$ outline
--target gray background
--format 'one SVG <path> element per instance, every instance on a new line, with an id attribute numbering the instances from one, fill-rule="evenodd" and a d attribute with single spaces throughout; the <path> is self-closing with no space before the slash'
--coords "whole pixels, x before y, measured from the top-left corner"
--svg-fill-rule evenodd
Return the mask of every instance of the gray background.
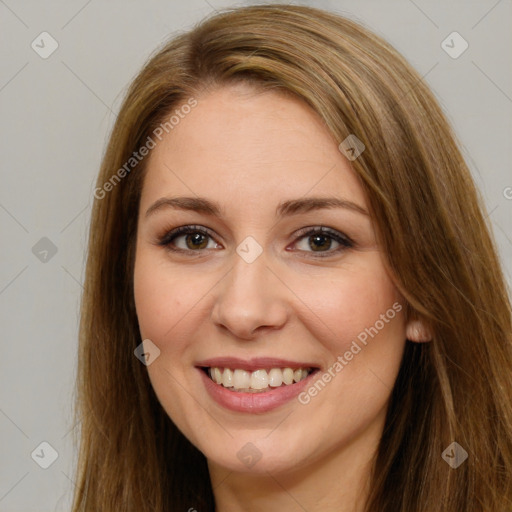
<path id="1" fill-rule="evenodd" d="M 71 408 L 76 365 L 78 307 L 82 284 L 86 237 L 95 178 L 108 135 L 126 88 L 150 53 L 170 34 L 183 30 L 216 9 L 240 4 L 221 0 L 155 1 L 32 1 L 0 0 L 0 123 L 1 157 L 0 222 L 2 233 L 0 280 L 1 342 L 0 377 L 0 512 L 69 511 L 73 485 L 75 452 L 72 442 Z M 512 118 L 512 80 L 510 52 L 512 45 L 512 2 L 508 0 L 453 1 L 401 0 L 370 0 L 320 1 L 301 2 L 335 11 L 359 21 L 388 40 L 407 57 L 433 89 L 458 134 L 466 158 L 486 202 L 509 284 L 512 268 L 512 174 L 510 170 Z M 469 48 L 455 60 L 441 48 L 441 42 L 455 30 L 468 42 Z M 50 33 L 60 46 L 45 60 L 30 45 L 44 30 Z M 35 461 L 49 461 L 50 449 L 38 446 L 46 440 L 59 455 L 49 469 L 42 469 Z"/>

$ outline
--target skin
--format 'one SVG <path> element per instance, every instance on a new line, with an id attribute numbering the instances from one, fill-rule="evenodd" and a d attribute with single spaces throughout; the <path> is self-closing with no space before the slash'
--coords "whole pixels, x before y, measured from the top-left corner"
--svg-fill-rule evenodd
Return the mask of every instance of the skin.
<path id="1" fill-rule="evenodd" d="M 190 441 L 207 456 L 218 511 L 360 511 L 368 489 L 368 473 L 382 430 L 391 389 L 398 372 L 408 331 L 420 333 L 418 325 L 406 324 L 402 310 L 314 397 L 305 406 L 295 399 L 273 411 L 261 414 L 233 412 L 215 403 L 206 392 L 195 363 L 202 359 L 228 355 L 245 359 L 264 356 L 314 362 L 325 372 L 363 330 L 372 326 L 396 303 L 405 304 L 387 272 L 370 216 L 347 208 L 322 209 L 279 218 L 275 216 L 276 205 L 284 200 L 316 196 L 339 196 L 368 211 L 367 199 L 357 176 L 318 116 L 301 101 L 272 92 L 259 93 L 245 84 L 216 89 L 197 97 L 198 104 L 150 153 L 140 204 L 134 282 L 135 301 L 142 339 L 149 339 L 160 349 L 160 355 L 147 367 L 151 383 L 165 411 Z M 224 213 L 221 217 L 166 207 L 145 213 L 159 198 L 174 196 L 200 196 L 219 203 Z M 301 228 L 325 226 L 349 236 L 356 244 L 337 253 L 338 244 L 334 239 L 320 240 L 320 252 L 311 247 L 312 236 L 295 235 Z M 189 252 L 176 253 L 157 243 L 172 228 L 193 224 L 209 229 L 213 235 L 195 242 L 185 235 L 178 236 L 172 244 Z M 248 235 L 254 238 L 264 251 L 253 263 L 247 263 L 235 250 Z M 262 458 L 252 467 L 246 467 L 236 455 L 249 441 L 258 448 Z"/>

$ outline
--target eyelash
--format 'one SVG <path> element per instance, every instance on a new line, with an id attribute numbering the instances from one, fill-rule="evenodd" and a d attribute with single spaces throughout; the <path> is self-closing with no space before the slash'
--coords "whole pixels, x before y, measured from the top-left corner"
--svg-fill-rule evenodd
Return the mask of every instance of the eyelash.
<path id="1" fill-rule="evenodd" d="M 317 257 L 327 257 L 341 252 L 347 249 L 354 247 L 354 242 L 346 235 L 330 228 L 321 226 L 313 228 L 304 228 L 295 234 L 297 237 L 295 243 L 304 238 L 308 238 L 317 235 L 325 236 L 339 243 L 341 246 L 334 250 L 324 251 L 301 251 L 307 253 L 311 252 Z M 193 250 L 176 248 L 171 246 L 172 242 L 181 235 L 190 234 L 195 234 L 199 233 L 214 239 L 213 235 L 207 229 L 200 226 L 192 225 L 187 225 L 176 228 L 166 233 L 158 239 L 158 244 L 173 252 L 189 253 L 202 252 L 206 249 Z"/>

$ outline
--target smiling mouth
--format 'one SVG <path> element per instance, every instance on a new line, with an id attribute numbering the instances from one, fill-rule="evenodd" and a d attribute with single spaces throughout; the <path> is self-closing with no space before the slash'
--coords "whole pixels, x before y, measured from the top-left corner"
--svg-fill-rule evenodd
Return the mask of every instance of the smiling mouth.
<path id="1" fill-rule="evenodd" d="M 213 382 L 231 391 L 245 393 L 263 393 L 277 388 L 290 386 L 299 382 L 305 379 L 311 374 L 319 369 L 310 367 L 292 369 L 288 367 L 278 368 L 258 369 L 254 371 L 249 371 L 235 368 L 207 367 L 200 367 Z"/>

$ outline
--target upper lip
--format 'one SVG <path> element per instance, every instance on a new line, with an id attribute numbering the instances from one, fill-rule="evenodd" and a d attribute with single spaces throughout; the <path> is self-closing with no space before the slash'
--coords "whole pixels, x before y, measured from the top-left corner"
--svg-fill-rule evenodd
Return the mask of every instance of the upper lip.
<path id="1" fill-rule="evenodd" d="M 319 365 L 315 363 L 305 362 L 301 362 L 271 357 L 255 357 L 248 360 L 232 357 L 216 357 L 200 361 L 195 365 L 198 367 L 212 367 L 236 369 L 240 369 L 248 371 L 254 371 L 259 369 L 274 368 L 290 368 L 294 369 L 303 368 L 319 368 Z"/>

